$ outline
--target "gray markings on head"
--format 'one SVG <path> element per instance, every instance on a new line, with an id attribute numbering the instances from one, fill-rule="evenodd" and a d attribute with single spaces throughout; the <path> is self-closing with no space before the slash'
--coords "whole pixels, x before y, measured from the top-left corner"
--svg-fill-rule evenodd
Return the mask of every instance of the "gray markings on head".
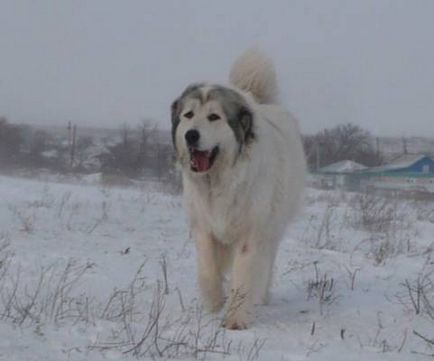
<path id="1" fill-rule="evenodd" d="M 240 146 L 255 138 L 252 128 L 253 116 L 248 106 L 243 97 L 233 90 L 222 86 L 214 86 L 207 94 L 206 101 L 217 100 L 222 107 L 227 117 L 229 126 L 231 127 Z"/>
<path id="2" fill-rule="evenodd" d="M 205 85 L 202 83 L 195 83 L 197 84 L 192 84 L 188 86 L 178 98 L 172 103 L 171 108 L 172 133 L 172 141 L 176 150 L 176 129 L 179 124 L 180 120 L 180 113 L 184 106 L 185 101 L 188 97 L 189 99 L 196 98 L 203 102 L 202 96 L 202 92 L 199 90 Z"/>
<path id="3" fill-rule="evenodd" d="M 244 144 L 248 143 L 254 138 L 253 127 L 253 116 L 247 104 L 241 95 L 231 89 L 221 86 L 212 86 L 205 97 L 201 89 L 205 86 L 204 82 L 190 85 L 186 88 L 179 98 L 174 101 L 171 108 L 172 126 L 172 140 L 176 149 L 176 130 L 180 120 L 180 113 L 184 106 L 186 99 L 198 99 L 202 104 L 212 100 L 218 101 L 222 107 L 226 115 L 228 123 L 234 133 L 236 140 L 240 145 L 240 150 Z"/>

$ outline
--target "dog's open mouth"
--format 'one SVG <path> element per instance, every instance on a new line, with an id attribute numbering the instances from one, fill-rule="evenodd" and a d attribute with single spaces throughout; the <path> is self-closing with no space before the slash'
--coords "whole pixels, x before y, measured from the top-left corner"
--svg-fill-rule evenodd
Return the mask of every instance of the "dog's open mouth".
<path id="1" fill-rule="evenodd" d="M 212 166 L 214 162 L 219 151 L 218 145 L 211 150 L 206 151 L 202 151 L 195 149 L 190 149 L 190 158 L 191 156 L 190 162 L 191 170 L 195 172 L 205 172 L 209 170 Z"/>

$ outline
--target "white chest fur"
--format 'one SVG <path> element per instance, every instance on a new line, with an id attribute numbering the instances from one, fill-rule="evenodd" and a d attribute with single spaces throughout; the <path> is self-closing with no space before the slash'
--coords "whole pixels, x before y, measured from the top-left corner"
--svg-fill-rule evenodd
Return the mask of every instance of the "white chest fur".
<path id="1" fill-rule="evenodd" d="M 236 242 L 247 223 L 249 218 L 246 217 L 249 207 L 245 191 L 241 191 L 239 182 L 232 178 L 231 182 L 222 182 L 219 184 L 211 184 L 206 180 L 199 182 L 184 181 L 186 203 L 190 212 L 190 218 L 193 227 L 199 227 L 210 232 L 218 241 L 226 244 L 230 244 Z"/>

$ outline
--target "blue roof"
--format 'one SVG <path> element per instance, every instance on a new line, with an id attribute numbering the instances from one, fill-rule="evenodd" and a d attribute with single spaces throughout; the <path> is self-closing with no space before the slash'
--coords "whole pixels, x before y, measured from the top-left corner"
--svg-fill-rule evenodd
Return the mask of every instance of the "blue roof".
<path id="1" fill-rule="evenodd" d="M 376 167 L 369 168 L 368 172 L 384 172 L 402 170 L 406 169 L 410 167 L 417 162 L 425 158 L 430 158 L 423 154 L 404 154 L 394 159 L 389 163 L 385 165 Z"/>

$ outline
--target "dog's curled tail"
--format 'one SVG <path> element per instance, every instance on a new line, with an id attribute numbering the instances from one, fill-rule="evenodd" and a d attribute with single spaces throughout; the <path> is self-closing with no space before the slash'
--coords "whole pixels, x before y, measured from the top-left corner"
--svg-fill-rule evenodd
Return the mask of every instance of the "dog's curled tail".
<path id="1" fill-rule="evenodd" d="M 277 86 L 276 75 L 273 63 L 271 61 L 264 53 L 257 49 L 253 48 L 246 51 L 235 61 L 229 75 L 229 79 L 232 84 L 240 89 L 252 94 L 256 101 L 263 104 L 271 104 L 276 102 L 277 92 Z"/>

